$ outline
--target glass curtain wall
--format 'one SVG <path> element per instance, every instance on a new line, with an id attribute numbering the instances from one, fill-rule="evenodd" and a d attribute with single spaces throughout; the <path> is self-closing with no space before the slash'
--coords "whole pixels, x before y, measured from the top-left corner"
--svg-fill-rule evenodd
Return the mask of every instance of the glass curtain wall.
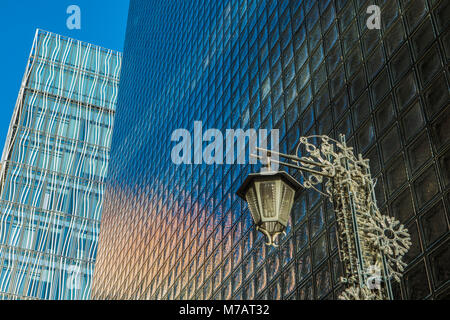
<path id="1" fill-rule="evenodd" d="M 0 209 L 0 298 L 7 299 L 89 299 L 96 254 L 105 178 L 108 168 L 109 154 L 121 66 L 121 54 L 110 50 L 41 30 L 37 30 L 15 108 L 1 162 Z"/>

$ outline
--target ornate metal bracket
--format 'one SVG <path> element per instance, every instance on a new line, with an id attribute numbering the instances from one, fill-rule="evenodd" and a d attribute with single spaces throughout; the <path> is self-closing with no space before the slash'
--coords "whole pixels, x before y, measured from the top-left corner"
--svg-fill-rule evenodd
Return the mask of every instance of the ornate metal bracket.
<path id="1" fill-rule="evenodd" d="M 363 159 L 361 153 L 356 158 L 352 148 L 347 146 L 344 135 L 340 135 L 340 142 L 325 136 L 314 135 L 307 137 L 301 137 L 296 148 L 296 155 L 289 155 L 259 148 L 257 149 L 267 156 L 252 156 L 262 159 L 273 153 L 288 160 L 284 161 L 270 160 L 298 170 L 303 177 L 302 186 L 308 189 L 313 189 L 328 197 L 333 204 L 337 222 L 337 236 L 340 258 L 343 264 L 343 269 L 344 276 L 342 280 L 346 288 L 339 298 L 346 300 L 366 300 L 393 299 L 391 280 L 399 281 L 406 264 L 401 260 L 411 246 L 411 239 L 407 229 L 398 221 L 391 217 L 381 214 L 377 207 L 374 189 L 376 183 L 371 177 L 368 159 Z M 317 187 L 323 183 L 324 193 Z"/>

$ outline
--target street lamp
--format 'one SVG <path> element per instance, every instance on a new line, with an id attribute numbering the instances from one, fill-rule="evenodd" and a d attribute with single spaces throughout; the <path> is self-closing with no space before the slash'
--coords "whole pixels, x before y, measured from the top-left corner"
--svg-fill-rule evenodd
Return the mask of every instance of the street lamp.
<path id="1" fill-rule="evenodd" d="M 247 201 L 249 208 L 251 214 L 257 230 L 262 232 L 267 238 L 267 245 L 271 245 L 276 246 L 275 241 L 278 235 L 282 233 L 286 229 L 296 192 L 301 186 L 292 176 L 283 171 L 271 171 L 269 170 L 264 172 L 251 174 L 247 177 L 237 192 L 238 196 Z"/>
<path id="2" fill-rule="evenodd" d="M 250 155 L 261 160 L 268 158 L 268 171 L 257 174 L 250 174 L 236 193 L 247 202 L 257 229 L 266 235 L 269 245 L 276 246 L 274 242 L 277 236 L 286 229 L 295 194 L 300 188 L 313 189 L 327 197 L 333 203 L 337 226 L 337 239 L 340 259 L 343 265 L 343 275 L 340 280 L 347 287 L 339 298 L 360 300 L 393 299 L 391 280 L 399 282 L 406 264 L 401 260 L 411 246 L 411 238 L 406 228 L 395 219 L 381 214 L 377 207 L 374 188 L 376 183 L 370 173 L 369 161 L 362 158 L 361 154 L 356 157 L 351 147 L 347 146 L 344 135 L 340 135 L 340 142 L 325 136 L 300 137 L 294 156 L 260 148 L 256 148 L 263 155 Z M 294 178 L 285 172 L 274 172 L 269 170 L 271 162 L 295 169 L 303 176 L 302 183 L 297 182 Z M 273 153 L 286 160 L 281 161 L 270 158 Z M 318 190 L 319 183 L 324 185 L 323 191 Z"/>

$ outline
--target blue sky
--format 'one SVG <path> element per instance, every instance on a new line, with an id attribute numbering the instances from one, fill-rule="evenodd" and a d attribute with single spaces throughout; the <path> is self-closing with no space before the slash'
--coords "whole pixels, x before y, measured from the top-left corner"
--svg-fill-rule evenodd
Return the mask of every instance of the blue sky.
<path id="1" fill-rule="evenodd" d="M 4 0 L 0 0 L 0 39 L 1 43 L 0 58 L 0 153 L 2 152 L 9 125 L 32 44 L 36 28 L 38 28 L 67 36 L 121 52 L 123 47 L 126 28 L 129 0 Z M 69 30 L 66 25 L 66 21 L 69 16 L 66 12 L 69 5 L 78 5 L 81 10 L 81 30 Z"/>

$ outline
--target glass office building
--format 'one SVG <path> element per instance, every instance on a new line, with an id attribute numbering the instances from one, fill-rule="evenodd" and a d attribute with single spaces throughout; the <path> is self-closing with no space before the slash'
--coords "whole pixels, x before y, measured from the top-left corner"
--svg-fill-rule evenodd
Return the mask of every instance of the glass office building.
<path id="1" fill-rule="evenodd" d="M 37 30 L 11 122 L 1 162 L 0 232 L 0 299 L 89 299 L 102 210 L 102 198 L 108 165 L 110 144 L 117 97 L 121 58 L 119 53 L 41 30 Z"/>
<path id="2" fill-rule="evenodd" d="M 202 121 L 204 129 L 275 128 L 280 129 L 280 151 L 292 152 L 299 136 L 325 134 L 336 138 L 341 132 L 357 152 L 370 159 L 372 174 L 377 179 L 376 195 L 381 212 L 397 217 L 410 231 L 413 245 L 406 258 L 407 266 L 401 283 L 393 288 L 396 299 L 441 299 L 450 297 L 450 239 L 449 235 L 450 183 L 450 109 L 449 104 L 450 8 L 447 0 L 370 1 L 358 0 L 303 0 L 147 1 L 131 0 L 111 157 L 93 288 L 93 298 L 108 299 L 336 299 L 342 288 L 340 282 L 341 268 L 336 241 L 336 225 L 332 207 L 316 191 L 301 191 L 295 202 L 287 234 L 277 249 L 265 246 L 263 237 L 254 230 L 247 205 L 234 194 L 248 173 L 257 171 L 254 165 L 174 164 L 171 160 L 171 135 L 174 129 L 184 128 L 192 132 L 194 120 Z M 368 5 L 381 7 L 381 29 L 369 30 L 366 25 Z"/>

